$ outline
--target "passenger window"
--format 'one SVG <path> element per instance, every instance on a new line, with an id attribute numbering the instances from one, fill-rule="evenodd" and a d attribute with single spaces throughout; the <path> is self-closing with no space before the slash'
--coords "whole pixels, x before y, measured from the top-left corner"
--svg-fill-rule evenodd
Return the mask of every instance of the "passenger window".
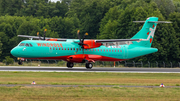
<path id="1" fill-rule="evenodd" d="M 90 50 L 93 51 L 93 49 Z"/>
<path id="2" fill-rule="evenodd" d="M 96 52 L 96 49 L 95 50 Z"/>
<path id="3" fill-rule="evenodd" d="M 78 47 L 77 50 L 78 52 Z"/>
<path id="4" fill-rule="evenodd" d="M 22 43 L 18 46 L 24 46 L 24 43 Z"/>
<path id="5" fill-rule="evenodd" d="M 99 52 L 99 49 L 98 50 Z"/>
<path id="6" fill-rule="evenodd" d="M 113 53 L 113 50 L 112 51 Z"/>
<path id="7" fill-rule="evenodd" d="M 74 50 L 75 52 L 75 47 Z"/>
<path id="8" fill-rule="evenodd" d="M 105 48 L 104 51 L 105 53 Z"/>
<path id="9" fill-rule="evenodd" d="M 110 52 L 111 52 L 110 48 L 109 51 Z"/>
<path id="10" fill-rule="evenodd" d="M 58 50 L 58 48 L 55 49 Z"/>
<path id="11" fill-rule="evenodd" d="M 60 51 L 60 48 L 59 49 Z"/>
<path id="12" fill-rule="evenodd" d="M 29 47 L 29 44 L 27 42 L 25 46 Z"/>
<path id="13" fill-rule="evenodd" d="M 63 51 L 63 48 L 62 49 Z"/>
<path id="14" fill-rule="evenodd" d="M 72 51 L 72 48 L 71 49 Z"/>
<path id="15" fill-rule="evenodd" d="M 122 52 L 122 50 L 119 51 Z"/>
<path id="16" fill-rule="evenodd" d="M 108 52 L 108 48 L 106 51 Z"/>
<path id="17" fill-rule="evenodd" d="M 119 53 L 119 50 L 118 51 Z"/>
<path id="18" fill-rule="evenodd" d="M 116 50 L 115 51 L 116 53 Z"/>
<path id="19" fill-rule="evenodd" d="M 66 51 L 66 48 L 65 49 Z"/>
<path id="20" fill-rule="evenodd" d="M 69 51 L 69 48 L 68 49 Z"/>
<path id="21" fill-rule="evenodd" d="M 102 48 L 101 51 L 102 53 Z"/>

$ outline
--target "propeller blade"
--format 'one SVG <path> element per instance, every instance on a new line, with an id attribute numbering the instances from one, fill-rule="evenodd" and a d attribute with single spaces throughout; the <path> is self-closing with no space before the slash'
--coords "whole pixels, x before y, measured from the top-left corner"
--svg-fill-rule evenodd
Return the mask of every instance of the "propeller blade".
<path id="1" fill-rule="evenodd" d="M 37 32 L 37 36 L 39 36 L 39 41 L 40 40 L 42 40 L 40 35 L 39 34 L 39 32 Z"/>
<path id="2" fill-rule="evenodd" d="M 89 33 L 85 33 L 82 40 L 82 44 L 84 42 L 85 36 L 89 35 L 87 34 Z"/>
<path id="3" fill-rule="evenodd" d="M 45 39 L 45 34 L 47 30 L 46 28 L 44 31 L 44 41 Z"/>
<path id="4" fill-rule="evenodd" d="M 79 34 L 80 30 L 78 30 L 77 33 L 78 37 L 81 43 L 81 38 Z"/>

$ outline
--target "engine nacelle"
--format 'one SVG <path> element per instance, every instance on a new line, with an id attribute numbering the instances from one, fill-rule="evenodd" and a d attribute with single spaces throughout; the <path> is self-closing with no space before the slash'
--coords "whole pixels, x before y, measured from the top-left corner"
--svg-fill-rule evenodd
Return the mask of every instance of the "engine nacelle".
<path id="1" fill-rule="evenodd" d="M 88 49 L 100 47 L 102 44 L 103 43 L 95 42 L 95 40 L 84 40 L 84 44 L 87 44 L 82 46 L 84 46 L 84 49 Z"/>
<path id="2" fill-rule="evenodd" d="M 72 55 L 68 57 L 67 56 L 67 61 L 80 63 L 84 60 L 85 56 L 85 55 L 80 54 L 78 55 Z"/>
<path id="3" fill-rule="evenodd" d="M 90 62 L 93 62 L 98 61 L 102 59 L 102 56 L 98 55 L 91 55 L 83 54 L 80 54 L 76 55 L 72 55 L 67 57 L 66 61 L 80 63 L 84 63 L 85 61 L 86 60 Z"/>
<path id="4" fill-rule="evenodd" d="M 57 39 L 53 38 L 49 39 L 46 39 L 46 41 L 57 41 Z"/>

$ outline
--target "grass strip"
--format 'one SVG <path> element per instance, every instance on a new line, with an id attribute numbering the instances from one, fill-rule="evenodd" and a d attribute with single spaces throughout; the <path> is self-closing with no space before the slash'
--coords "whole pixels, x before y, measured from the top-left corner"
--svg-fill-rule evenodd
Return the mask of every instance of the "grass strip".
<path id="1" fill-rule="evenodd" d="M 104 100 L 108 101 L 133 100 L 144 101 L 144 100 L 148 101 L 152 101 L 156 100 L 161 101 L 177 100 L 178 101 L 180 98 L 180 91 L 179 93 L 180 88 L 135 88 L 115 87 L 108 87 L 110 88 L 104 87 L 99 87 L 101 88 L 95 87 L 69 87 L 65 88 L 61 87 L 28 87 L 18 86 L 16 87 L 0 87 L 0 100 L 14 100 L 12 101 L 21 100 L 27 100 L 25 101 L 32 100 L 41 100 L 46 101 L 50 100 L 61 101 L 80 101 L 78 100 L 84 101 L 91 100 L 100 101 Z"/>
<path id="2" fill-rule="evenodd" d="M 38 84 L 57 85 L 129 85 L 148 86 L 158 86 L 162 83 L 164 83 L 165 86 L 179 86 L 180 84 L 180 74 L 178 73 L 101 73 L 89 72 L 85 73 L 71 72 L 0 72 L 0 84 L 29 84 L 33 81 L 34 81 Z"/>

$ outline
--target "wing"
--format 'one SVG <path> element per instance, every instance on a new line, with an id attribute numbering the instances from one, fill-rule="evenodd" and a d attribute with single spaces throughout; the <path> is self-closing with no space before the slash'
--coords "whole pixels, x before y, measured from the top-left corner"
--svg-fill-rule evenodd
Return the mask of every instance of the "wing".
<path id="1" fill-rule="evenodd" d="M 30 38 L 37 39 L 43 39 L 44 37 L 33 36 L 23 35 L 18 35 L 18 37 Z M 55 38 L 50 38 L 46 37 L 47 40 L 56 39 L 56 41 L 66 41 L 68 39 Z"/>
<path id="2" fill-rule="evenodd" d="M 95 40 L 95 42 L 116 42 L 129 41 L 142 41 L 142 39 L 107 39 L 105 40 Z"/>

